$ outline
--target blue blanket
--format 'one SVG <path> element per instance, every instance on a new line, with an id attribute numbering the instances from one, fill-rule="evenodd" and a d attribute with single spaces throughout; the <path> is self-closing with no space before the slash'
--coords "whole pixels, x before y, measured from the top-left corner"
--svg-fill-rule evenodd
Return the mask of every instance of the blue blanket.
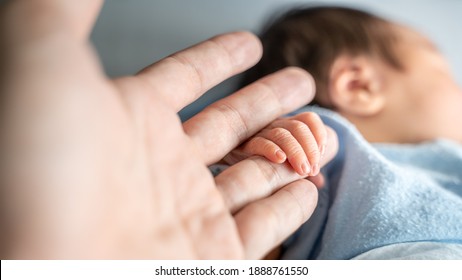
<path id="1" fill-rule="evenodd" d="M 324 122 L 335 130 L 339 136 L 340 148 L 338 155 L 322 171 L 327 180 L 325 188 L 320 191 L 318 207 L 312 217 L 290 238 L 283 245 L 283 259 L 349 259 L 374 249 L 395 244 L 424 242 L 435 242 L 443 244 L 462 244 L 462 146 L 457 143 L 441 139 L 416 145 L 390 144 L 371 144 L 366 141 L 352 124 L 334 112 L 316 107 L 305 107 L 300 111 L 314 111 L 320 114 Z"/>

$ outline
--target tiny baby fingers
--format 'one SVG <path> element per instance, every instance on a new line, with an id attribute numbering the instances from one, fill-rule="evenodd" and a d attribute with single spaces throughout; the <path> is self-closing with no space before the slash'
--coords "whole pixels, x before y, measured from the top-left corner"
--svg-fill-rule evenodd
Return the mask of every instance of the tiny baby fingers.
<path id="1" fill-rule="evenodd" d="M 283 163 L 286 159 L 286 154 L 282 151 L 280 147 L 272 141 L 260 136 L 256 136 L 247 142 L 242 145 L 241 149 L 245 154 L 262 156 L 275 163 Z"/>
<path id="2" fill-rule="evenodd" d="M 323 122 L 319 116 L 319 115 L 313 112 L 305 112 L 292 117 L 291 119 L 300 121 L 306 124 L 310 129 L 318 145 L 320 153 L 324 154 L 327 143 L 327 129 Z"/>
<path id="3" fill-rule="evenodd" d="M 252 84 L 241 89 L 237 92 L 212 104 L 187 121 L 183 125 L 185 132 L 194 142 L 203 156 L 206 164 L 212 164 L 216 162 L 278 117 L 294 110 L 300 106 L 307 103 L 314 97 L 314 83 L 312 77 L 306 72 L 297 68 L 290 67 L 265 77 Z"/>
<path id="4" fill-rule="evenodd" d="M 281 148 L 287 156 L 287 159 L 296 172 L 302 175 L 307 175 L 310 173 L 311 169 L 308 159 L 303 148 L 296 137 L 291 133 L 293 131 L 281 125 L 281 127 L 277 127 L 269 129 L 262 131 L 260 135 L 273 142 Z"/>
<path id="5" fill-rule="evenodd" d="M 301 142 L 309 158 L 313 168 L 311 175 L 313 176 L 318 174 L 320 169 L 320 161 L 325 153 L 327 142 L 327 131 L 326 127 L 319 116 L 315 113 L 311 112 L 306 112 L 295 116 L 291 119 L 302 122 L 309 128 L 310 132 L 309 141 L 306 140 Z M 317 147 L 314 146 L 317 145 Z"/>

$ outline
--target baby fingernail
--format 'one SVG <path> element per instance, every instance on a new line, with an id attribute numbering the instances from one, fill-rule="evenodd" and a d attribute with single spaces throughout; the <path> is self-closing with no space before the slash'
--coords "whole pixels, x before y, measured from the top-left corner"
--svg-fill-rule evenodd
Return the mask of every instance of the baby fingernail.
<path id="1" fill-rule="evenodd" d="M 309 165 L 308 162 L 305 162 L 301 164 L 301 169 L 303 172 L 303 174 L 309 174 L 311 170 Z"/>
<path id="2" fill-rule="evenodd" d="M 276 150 L 276 157 L 281 160 L 285 160 L 286 156 L 284 152 L 282 150 L 278 150 L 277 152 Z"/>
<path id="3" fill-rule="evenodd" d="M 324 156 L 326 148 L 326 144 L 323 144 L 320 149 L 321 158 Z"/>
<path id="4" fill-rule="evenodd" d="M 318 174 L 320 170 L 319 169 L 319 164 L 315 164 L 313 167 L 313 175 L 317 175 Z"/>

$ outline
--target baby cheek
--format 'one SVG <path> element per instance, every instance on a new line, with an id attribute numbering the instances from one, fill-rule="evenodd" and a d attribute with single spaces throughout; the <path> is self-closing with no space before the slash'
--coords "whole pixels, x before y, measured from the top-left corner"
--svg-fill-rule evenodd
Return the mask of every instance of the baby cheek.
<path id="1" fill-rule="evenodd" d="M 446 138 L 462 142 L 462 130 L 460 129 L 462 126 L 462 93 L 460 89 L 456 87 L 448 87 L 446 83 L 446 88 L 441 87 L 440 92 L 435 92 L 431 100 L 427 100 L 424 113 L 427 115 L 427 126 L 433 126 L 428 128 L 433 130 L 432 133 L 433 138 Z"/>

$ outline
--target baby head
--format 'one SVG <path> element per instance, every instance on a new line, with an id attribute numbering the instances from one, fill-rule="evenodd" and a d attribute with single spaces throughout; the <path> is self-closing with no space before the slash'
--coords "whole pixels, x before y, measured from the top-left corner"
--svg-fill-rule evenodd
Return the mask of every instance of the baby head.
<path id="1" fill-rule="evenodd" d="M 288 66 L 298 66 L 310 72 L 315 79 L 317 90 L 313 103 L 336 111 L 355 124 L 367 140 L 375 142 L 413 143 L 445 137 L 462 143 L 462 91 L 457 85 L 444 58 L 429 40 L 412 29 L 383 19 L 368 13 L 353 9 L 337 7 L 317 7 L 292 10 L 269 24 L 261 35 L 264 50 L 262 60 L 245 74 L 244 83 L 249 83 L 270 73 Z"/>

